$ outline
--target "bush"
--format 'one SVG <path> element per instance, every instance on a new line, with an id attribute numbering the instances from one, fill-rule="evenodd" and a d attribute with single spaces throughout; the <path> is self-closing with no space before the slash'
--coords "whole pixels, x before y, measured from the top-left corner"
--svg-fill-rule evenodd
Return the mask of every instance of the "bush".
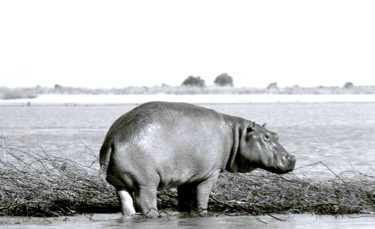
<path id="1" fill-rule="evenodd" d="M 215 85 L 220 86 L 233 86 L 233 78 L 231 76 L 226 73 L 224 73 L 220 74 L 220 75 L 216 77 L 215 82 L 214 80 Z"/>
<path id="2" fill-rule="evenodd" d="M 186 86 L 190 87 L 188 86 L 199 87 L 203 87 L 205 86 L 205 82 L 204 80 L 200 78 L 200 76 L 195 77 L 193 76 L 189 76 L 188 78 L 183 81 L 182 86 Z"/>
<path id="3" fill-rule="evenodd" d="M 354 84 L 351 82 L 346 82 L 343 87 L 346 89 L 350 89 L 354 87 Z"/>
<path id="4" fill-rule="evenodd" d="M 274 82 L 270 83 L 267 87 L 267 91 L 268 90 L 278 89 L 278 87 L 276 82 Z"/>

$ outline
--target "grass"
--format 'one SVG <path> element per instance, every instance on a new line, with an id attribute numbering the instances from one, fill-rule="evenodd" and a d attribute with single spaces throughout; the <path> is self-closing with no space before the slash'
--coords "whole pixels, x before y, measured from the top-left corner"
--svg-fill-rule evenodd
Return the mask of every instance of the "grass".
<path id="1" fill-rule="evenodd" d="M 98 176 L 98 171 L 92 168 L 93 164 L 97 163 L 97 158 L 92 154 L 92 163 L 88 165 L 82 165 L 70 160 L 58 157 L 51 157 L 43 150 L 37 152 L 9 148 L 2 146 L 6 159 L 0 160 L 0 215 L 11 216 L 38 216 L 42 217 L 59 216 L 66 216 L 87 213 L 107 213 L 120 211 L 118 200 L 113 188 Z M 375 213 L 375 177 L 365 176 L 355 179 L 344 178 L 338 175 L 333 179 L 321 181 L 306 179 L 301 179 L 292 174 L 277 175 L 260 170 L 249 174 L 233 174 L 225 172 L 220 177 L 210 197 L 209 212 L 238 215 L 245 214 L 302 213 L 328 214 L 332 215 L 358 213 Z M 158 193 L 158 206 L 159 210 L 171 209 L 176 211 L 177 205 L 177 193 L 173 190 L 169 190 Z"/>

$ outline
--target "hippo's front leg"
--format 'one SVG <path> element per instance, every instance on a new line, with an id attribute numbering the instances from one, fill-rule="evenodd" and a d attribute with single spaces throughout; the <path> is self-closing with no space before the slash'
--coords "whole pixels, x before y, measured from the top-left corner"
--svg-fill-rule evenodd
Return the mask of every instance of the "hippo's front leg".
<path id="1" fill-rule="evenodd" d="M 207 213 L 207 209 L 209 197 L 209 195 L 218 178 L 220 171 L 215 171 L 211 176 L 197 185 L 196 190 L 196 196 L 195 201 L 196 207 L 195 205 L 196 210 L 200 212 Z"/>

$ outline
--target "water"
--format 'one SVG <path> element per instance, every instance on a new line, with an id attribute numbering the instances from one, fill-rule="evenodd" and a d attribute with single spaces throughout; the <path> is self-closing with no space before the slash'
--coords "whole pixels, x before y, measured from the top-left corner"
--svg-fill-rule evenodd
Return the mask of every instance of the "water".
<path id="1" fill-rule="evenodd" d="M 250 228 L 257 229 L 272 228 L 289 229 L 293 228 L 298 229 L 313 228 L 320 229 L 353 228 L 357 229 L 364 228 L 372 228 L 375 223 L 375 216 L 360 216 L 356 215 L 336 216 L 317 216 L 308 214 L 294 215 L 285 215 L 261 216 L 221 216 L 199 217 L 191 218 L 187 216 L 164 216 L 159 219 L 124 219 L 118 214 L 96 214 L 92 215 L 83 215 L 71 217 L 47 218 L 49 219 L 41 218 L 9 217 L 0 217 L 0 228 L 2 222 L 8 229 L 13 228 L 40 228 L 43 224 L 43 228 L 88 228 L 92 229 L 99 228 L 133 228 L 156 229 L 193 228 L 213 228 L 217 229 L 234 228 Z M 272 218 L 277 217 L 278 219 Z"/>
<path id="2" fill-rule="evenodd" d="M 297 159 L 295 174 L 302 177 L 311 177 L 315 179 L 323 179 L 333 177 L 335 173 L 352 174 L 353 170 L 371 175 L 375 175 L 375 103 L 318 103 L 308 104 L 296 103 L 284 104 L 272 103 L 270 104 L 234 104 L 202 105 L 221 112 L 246 118 L 261 123 L 267 122 L 268 128 L 279 133 L 281 144 L 290 152 L 296 155 Z M 0 107 L 0 126 L 7 146 L 19 149 L 31 149 L 37 151 L 43 150 L 55 156 L 65 157 L 87 165 L 94 162 L 93 167 L 98 169 L 98 164 L 92 154 L 98 155 L 99 150 L 109 127 L 119 116 L 135 107 L 135 105 L 109 106 L 102 106 L 18 106 Z M 0 159 L 4 156 L 0 153 Z M 324 166 L 329 166 L 330 170 Z"/>

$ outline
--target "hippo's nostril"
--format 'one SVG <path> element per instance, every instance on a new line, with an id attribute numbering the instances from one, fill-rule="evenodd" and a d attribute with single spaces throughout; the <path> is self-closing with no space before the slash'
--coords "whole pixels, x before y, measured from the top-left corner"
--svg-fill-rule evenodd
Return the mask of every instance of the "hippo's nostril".
<path id="1" fill-rule="evenodd" d="M 286 158 L 288 160 L 295 160 L 295 156 L 293 155 L 287 155 Z"/>

